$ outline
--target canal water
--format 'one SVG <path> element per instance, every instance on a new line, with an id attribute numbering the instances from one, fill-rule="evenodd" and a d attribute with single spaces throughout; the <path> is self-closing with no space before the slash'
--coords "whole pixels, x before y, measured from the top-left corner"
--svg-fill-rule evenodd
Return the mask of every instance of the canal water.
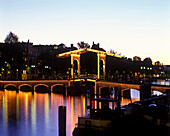
<path id="1" fill-rule="evenodd" d="M 18 94 L 16 91 L 4 90 L 6 91 L 0 91 L 0 136 L 58 136 L 58 106 L 62 105 L 66 106 L 67 113 L 66 118 L 66 132 L 67 136 L 71 136 L 76 124 L 78 121 L 78 117 L 80 116 L 84 116 L 88 115 L 88 112 L 87 107 L 90 103 L 89 98 L 82 95 L 83 96 L 68 96 L 64 97 L 63 95 L 51 93 L 52 94 L 44 93 L 45 94 L 40 93 L 36 93 L 32 94 L 31 92 L 21 92 L 21 90 Z M 132 102 L 137 101 L 139 100 L 140 94 L 139 96 L 139 91 L 131 89 L 131 92 Z M 130 99 L 128 99 L 122 98 L 121 105 L 125 105 L 131 102 Z"/>

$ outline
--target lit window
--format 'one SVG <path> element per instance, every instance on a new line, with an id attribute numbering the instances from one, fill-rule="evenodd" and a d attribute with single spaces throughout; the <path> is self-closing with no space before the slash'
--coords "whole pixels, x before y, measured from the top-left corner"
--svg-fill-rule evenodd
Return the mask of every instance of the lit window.
<path id="1" fill-rule="evenodd" d="M 50 66 L 45 66 L 46 69 L 50 68 L 48 67 Z"/>
<path id="2" fill-rule="evenodd" d="M 23 74 L 26 74 L 26 70 L 23 70 Z"/>

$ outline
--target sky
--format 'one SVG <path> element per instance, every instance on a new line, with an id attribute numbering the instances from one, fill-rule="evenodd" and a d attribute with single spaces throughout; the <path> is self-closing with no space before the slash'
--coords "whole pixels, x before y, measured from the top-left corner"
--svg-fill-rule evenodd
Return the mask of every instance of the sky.
<path id="1" fill-rule="evenodd" d="M 0 42 L 4 42 L 5 37 L 11 31 L 19 37 L 19 41 L 28 41 L 28 38 L 34 45 L 41 44 L 57 44 L 63 43 L 68 46 L 73 43 L 76 47 L 78 42 L 83 41 L 92 45 L 93 41 L 96 43 L 100 43 L 100 47 L 104 48 L 107 52 L 111 49 L 125 57 L 132 58 L 137 55 L 143 59 L 150 57 L 154 63 L 155 61 L 159 61 L 165 65 L 170 65 L 170 0 L 0 0 Z"/>

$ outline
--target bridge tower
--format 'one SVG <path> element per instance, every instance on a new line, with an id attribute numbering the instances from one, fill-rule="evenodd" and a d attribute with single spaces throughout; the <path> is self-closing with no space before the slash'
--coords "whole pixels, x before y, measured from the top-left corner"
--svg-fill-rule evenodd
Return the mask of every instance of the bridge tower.
<path id="1" fill-rule="evenodd" d="M 97 54 L 97 74 L 96 72 L 97 76 L 97 79 L 105 79 L 106 72 L 105 68 L 106 62 L 106 55 L 116 57 L 121 58 L 123 57 L 114 53 L 110 53 L 102 51 L 92 49 L 88 48 L 82 48 L 84 49 L 80 49 L 67 52 L 62 53 L 57 55 L 57 57 L 62 58 L 67 57 L 71 57 L 71 78 L 75 77 L 74 76 L 74 72 L 76 72 L 79 77 L 80 73 L 80 55 L 87 52 L 92 52 Z M 76 68 L 75 69 L 75 64 L 78 67 Z"/>

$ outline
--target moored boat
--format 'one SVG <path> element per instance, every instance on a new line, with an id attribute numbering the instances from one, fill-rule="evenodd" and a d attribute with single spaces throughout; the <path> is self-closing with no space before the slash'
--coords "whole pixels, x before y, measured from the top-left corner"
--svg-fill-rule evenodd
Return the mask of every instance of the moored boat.
<path id="1" fill-rule="evenodd" d="M 90 113 L 88 116 L 84 117 L 78 117 L 78 123 L 77 123 L 75 128 L 73 132 L 73 136 L 77 136 L 81 135 L 81 136 L 89 134 L 99 134 L 100 132 L 100 135 L 109 133 L 113 127 L 114 124 L 121 114 L 120 113 L 120 102 L 118 99 L 104 98 L 94 98 L 90 100 L 90 108 L 89 106 Z"/>

